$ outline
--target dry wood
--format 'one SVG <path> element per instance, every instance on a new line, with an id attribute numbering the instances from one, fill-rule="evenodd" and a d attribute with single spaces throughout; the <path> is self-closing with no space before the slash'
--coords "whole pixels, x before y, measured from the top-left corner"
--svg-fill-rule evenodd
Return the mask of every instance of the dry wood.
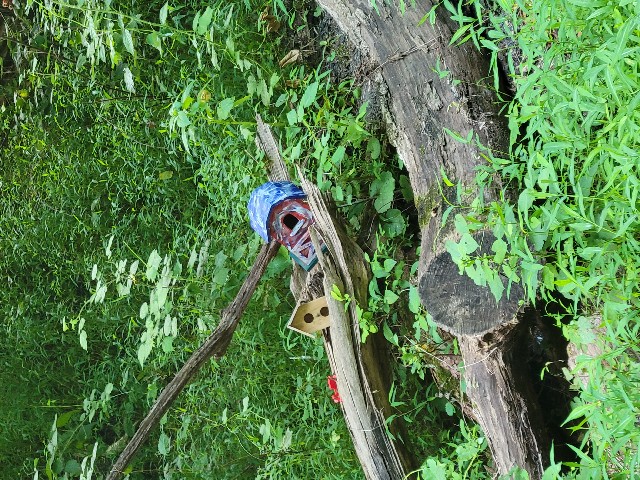
<path id="1" fill-rule="evenodd" d="M 356 302 L 352 302 L 350 312 L 345 312 L 342 304 L 333 299 L 330 294 L 331 286 L 335 283 L 344 286 L 349 295 L 362 305 L 366 303 L 369 274 L 361 249 L 335 224 L 335 211 L 330 211 L 315 186 L 302 179 L 303 188 L 308 195 L 317 228 L 322 230 L 323 239 L 329 239 L 328 248 L 340 260 L 335 274 L 326 275 L 327 269 L 314 268 L 308 273 L 293 263 L 291 290 L 298 303 L 311 301 L 322 296 L 326 296 L 333 327 L 323 331 L 324 342 L 331 369 L 337 376 L 343 399 L 342 407 L 355 449 L 367 478 L 384 479 L 399 479 L 404 477 L 403 472 L 413 470 L 414 462 L 402 446 L 393 444 L 386 433 L 385 419 L 392 414 L 388 399 L 390 373 L 389 369 L 390 361 L 386 342 L 381 335 L 370 335 L 366 344 L 362 345 L 355 307 Z M 290 178 L 278 149 L 278 144 L 269 127 L 257 115 L 258 131 L 257 145 L 265 150 L 269 160 L 271 180 Z M 388 426 L 395 435 L 401 433 L 398 423 Z M 316 239 L 316 251 L 320 250 Z"/>
<path id="2" fill-rule="evenodd" d="M 273 242 L 263 245 L 256 259 L 248 276 L 231 304 L 223 310 L 219 325 L 200 348 L 191 356 L 177 374 L 162 391 L 150 411 L 142 421 L 137 430 L 113 466 L 106 480 L 116 480 L 120 478 L 123 472 L 139 448 L 147 439 L 151 431 L 158 423 L 182 390 L 186 386 L 205 363 L 213 357 L 220 358 L 225 354 L 238 323 L 270 261 L 276 256 L 280 244 Z"/>
<path id="3" fill-rule="evenodd" d="M 269 126 L 263 122 L 261 116 L 257 113 L 256 118 L 257 126 L 255 143 L 258 148 L 264 151 L 267 158 L 267 167 L 269 179 L 272 181 L 290 180 L 290 177 L 281 155 L 278 145 Z"/>
<path id="4" fill-rule="evenodd" d="M 361 341 L 356 304 L 365 305 L 369 278 L 368 270 L 364 262 L 362 252 L 356 244 L 337 228 L 334 219 L 316 186 L 303 179 L 302 183 L 314 216 L 315 224 L 311 231 L 314 244 L 320 245 L 315 229 L 319 231 L 330 253 L 326 256 L 319 252 L 319 262 L 324 273 L 324 290 L 332 322 L 325 344 L 329 360 L 338 382 L 338 387 L 342 400 L 341 405 L 354 446 L 366 477 L 370 479 L 402 479 L 412 466 L 410 457 L 388 437 L 385 425 L 385 414 L 389 415 L 388 388 L 386 384 L 385 357 L 382 353 L 377 358 L 372 349 L 376 346 L 371 337 L 364 345 Z M 348 309 L 330 295 L 334 284 L 351 299 Z"/>
<path id="5" fill-rule="evenodd" d="M 389 138 L 408 170 L 420 222 L 422 237 L 419 276 L 419 289 L 422 301 L 439 326 L 457 335 L 464 346 L 463 361 L 475 367 L 467 369 L 467 382 L 480 384 L 487 379 L 486 388 L 472 388 L 468 392 L 501 473 L 508 473 L 507 467 L 516 463 L 536 478 L 545 459 L 549 446 L 544 440 L 543 428 L 537 423 L 537 403 L 516 379 L 525 362 L 510 355 L 508 330 L 514 326 L 522 291 L 514 288 L 511 297 L 497 304 L 489 290 L 460 275 L 444 247 L 446 240 L 456 240 L 458 235 L 450 222 L 442 227 L 442 218 L 448 204 L 456 201 L 456 189 L 443 186 L 442 173 L 473 195 L 476 167 L 482 164 L 482 147 L 504 152 L 509 136 L 493 91 L 486 83 L 489 65 L 470 42 L 457 47 L 448 45 L 458 25 L 448 19 L 446 14 L 439 15 L 434 27 L 427 22 L 419 26 L 422 15 L 432 7 L 432 1 L 420 1 L 420 8 L 408 8 L 402 16 L 394 5 L 377 2 L 378 14 L 368 0 L 318 0 L 365 59 L 360 69 L 364 95 L 379 105 Z M 479 233 L 477 239 L 486 251 L 493 241 L 489 232 Z M 450 137 L 447 130 L 464 138 L 471 134 L 472 141 L 465 145 Z M 498 199 L 498 191 L 484 191 L 485 200 Z M 527 411 L 527 421 L 522 423 L 511 414 Z M 499 425 L 489 420 L 501 413 L 506 421 Z M 495 334 L 481 338 L 476 336 L 487 332 Z M 487 351 L 492 351 L 495 355 L 487 357 Z"/>
<path id="6" fill-rule="evenodd" d="M 479 422 L 485 432 L 490 432 L 489 444 L 499 472 L 508 472 L 515 466 L 526 466 L 531 479 L 541 478 L 548 460 L 548 440 L 545 434 L 539 412 L 527 399 L 534 397 L 531 386 L 515 365 L 523 363 L 522 355 L 526 350 L 523 344 L 524 325 L 512 324 L 484 336 L 469 337 L 465 336 L 459 338 L 459 345 L 465 364 L 465 376 L 467 384 L 467 394 L 472 401 Z"/>

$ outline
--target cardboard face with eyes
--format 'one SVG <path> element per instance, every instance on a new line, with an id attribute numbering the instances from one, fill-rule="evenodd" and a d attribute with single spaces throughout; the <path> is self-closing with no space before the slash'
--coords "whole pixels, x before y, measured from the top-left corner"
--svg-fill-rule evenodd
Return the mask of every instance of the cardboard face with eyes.
<path id="1" fill-rule="evenodd" d="M 289 321 L 287 327 L 302 334 L 313 337 L 315 333 L 330 326 L 330 321 L 328 305 L 325 297 L 324 296 L 307 303 L 298 304 Z"/>

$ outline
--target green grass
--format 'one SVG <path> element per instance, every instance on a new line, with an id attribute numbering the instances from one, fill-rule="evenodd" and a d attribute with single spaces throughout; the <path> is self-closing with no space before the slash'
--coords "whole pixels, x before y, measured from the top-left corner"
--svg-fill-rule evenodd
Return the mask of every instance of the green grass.
<path id="1" fill-rule="evenodd" d="M 305 165 L 307 175 L 335 198 L 354 235 L 377 239 L 368 256 L 374 276 L 367 305 L 361 305 L 363 331 L 380 331 L 398 351 L 393 402 L 397 418 L 404 418 L 424 478 L 486 478 L 487 446 L 476 427 L 460 420 L 455 398 L 443 397 L 430 382 L 424 346 L 453 351 L 439 337 L 409 280 L 415 273 L 417 231 L 406 174 L 388 146 L 364 124 L 358 91 L 350 81 L 334 84 L 322 65 L 296 64 L 280 68 L 276 62 L 289 51 L 291 30 L 307 28 L 305 6 L 285 12 L 282 2 L 189 3 L 181 5 L 86 2 L 79 6 L 62 2 L 16 4 L 18 19 L 9 43 L 20 73 L 0 86 L 2 99 L 0 199 L 0 309 L 5 340 L 1 348 L 0 473 L 2 477 L 78 478 L 81 471 L 103 475 L 163 386 L 210 331 L 246 275 L 260 244 L 248 225 L 245 205 L 250 191 L 265 179 L 263 161 L 252 140 L 256 111 L 277 130 L 287 162 Z M 638 470 L 638 293 L 637 283 L 638 231 L 638 27 L 633 5 L 500 1 L 505 11 L 470 3 L 478 18 L 458 36 L 491 50 L 493 60 L 516 53 L 499 41 L 508 36 L 516 40 L 523 62 L 511 62 L 510 74 L 518 91 L 505 106 L 511 129 L 510 155 L 490 155 L 477 177 L 480 184 L 499 174 L 517 198 L 459 210 L 458 222 L 481 217 L 499 239 L 496 255 L 505 257 L 502 274 L 524 285 L 532 302 L 560 297 L 567 310 L 557 318 L 565 335 L 579 350 L 596 343 L 597 357 L 581 356 L 570 376 L 577 392 L 570 425 L 582 433 L 580 463 L 564 465 L 567 478 L 631 478 Z M 357 478 L 361 473 L 339 408 L 331 402 L 326 383 L 328 367 L 321 345 L 283 329 L 294 302 L 288 291 L 288 258 L 280 254 L 254 298 L 226 357 L 207 366 L 187 389 L 132 465 L 131 478 L 171 475 L 182 478 Z M 283 22 L 280 32 L 268 32 L 261 16 L 267 7 Z M 167 300 L 158 300 L 158 283 L 172 283 Z M 328 61 L 333 55 L 330 42 L 322 46 Z M 469 267 L 477 261 L 471 256 L 460 259 Z M 370 230 L 373 217 L 380 227 Z"/>

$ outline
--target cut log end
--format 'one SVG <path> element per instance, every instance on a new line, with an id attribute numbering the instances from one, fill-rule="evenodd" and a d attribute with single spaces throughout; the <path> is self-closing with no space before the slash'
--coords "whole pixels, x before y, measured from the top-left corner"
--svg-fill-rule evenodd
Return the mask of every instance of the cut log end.
<path id="1" fill-rule="evenodd" d="M 512 284 L 507 298 L 506 291 L 498 303 L 488 286 L 479 286 L 466 275 L 460 275 L 458 266 L 452 261 L 449 252 L 440 252 L 430 261 L 420 280 L 419 291 L 422 302 L 438 326 L 456 335 L 478 335 L 492 330 L 513 321 L 519 309 L 519 302 L 524 296 L 520 285 Z M 474 238 L 480 246 L 479 256 L 492 255 L 491 246 L 495 239 L 490 233 L 475 233 Z M 503 286 L 507 287 L 507 279 L 500 277 Z"/>

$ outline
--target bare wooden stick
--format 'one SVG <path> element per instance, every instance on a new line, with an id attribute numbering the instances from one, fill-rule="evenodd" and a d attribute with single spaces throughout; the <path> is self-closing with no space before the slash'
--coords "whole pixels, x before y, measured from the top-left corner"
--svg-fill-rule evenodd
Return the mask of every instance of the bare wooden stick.
<path id="1" fill-rule="evenodd" d="M 205 363 L 214 356 L 218 358 L 224 356 L 238 323 L 270 261 L 276 256 L 280 245 L 273 241 L 263 245 L 254 263 L 249 275 L 245 280 L 234 300 L 223 310 L 220 322 L 216 329 L 205 342 L 188 360 L 172 380 L 163 390 L 147 415 L 140 424 L 136 432 L 120 455 L 106 478 L 108 480 L 116 480 L 120 478 L 123 472 L 139 448 L 147 439 L 151 431 L 167 411 L 182 390 L 186 386 Z"/>

